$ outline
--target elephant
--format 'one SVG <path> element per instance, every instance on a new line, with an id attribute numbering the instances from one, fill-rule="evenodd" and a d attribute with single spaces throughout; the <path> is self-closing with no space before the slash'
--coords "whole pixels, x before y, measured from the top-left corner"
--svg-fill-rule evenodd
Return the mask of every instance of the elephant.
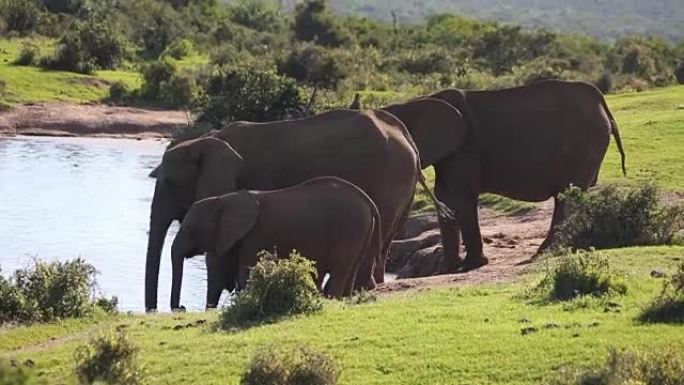
<path id="1" fill-rule="evenodd" d="M 448 89 L 426 97 L 384 108 L 404 122 L 417 145 L 422 167 L 434 166 L 436 178 L 434 192 L 438 200 L 444 203 L 455 213 L 456 219 L 440 218 L 439 222 L 446 264 L 441 268 L 446 272 L 460 269 L 466 271 L 488 264 L 488 260 L 484 254 L 478 215 L 478 196 L 482 193 L 493 193 L 517 200 L 539 202 L 554 197 L 555 205 L 551 227 L 539 250 L 543 251 L 550 246 L 557 226 L 563 220 L 563 205 L 557 195 L 571 185 L 585 189 L 594 186 L 612 134 L 621 156 L 623 174 L 626 175 L 625 156 L 618 126 L 599 90 L 589 83 L 548 80 L 514 88 L 491 91 L 467 91 Z M 441 100 L 456 108 L 460 113 L 449 120 L 444 117 L 443 108 L 438 108 L 433 99 Z M 460 239 L 462 233 L 466 250 L 465 261 L 459 258 Z"/>
<path id="2" fill-rule="evenodd" d="M 256 265 L 258 253 L 262 250 L 297 251 L 314 261 L 318 274 L 318 285 L 319 289 L 327 272 L 330 276 L 326 286 L 331 296 L 337 298 L 351 295 L 359 266 L 368 261 L 376 261 L 381 251 L 380 217 L 376 206 L 366 193 L 347 181 L 334 177 L 317 177 L 290 188 L 267 191 L 239 191 L 216 197 L 206 198 L 193 204 L 182 223 L 172 246 L 173 281 L 172 285 L 171 308 L 178 310 L 184 260 L 200 253 L 212 252 L 215 257 L 215 269 L 227 277 L 220 283 L 221 287 L 234 285 L 237 275 L 237 288 L 245 287 L 249 269 Z M 369 270 L 367 276 L 358 278 L 368 280 L 372 277 Z"/>
<path id="3" fill-rule="evenodd" d="M 157 291 L 160 257 L 166 233 L 173 220 L 182 221 L 190 206 L 198 200 L 245 189 L 258 190 L 271 190 L 290 187 L 315 177 L 334 176 L 347 180 L 362 189 L 375 203 L 380 214 L 383 246 L 381 254 L 385 256 L 391 240 L 398 230 L 400 221 L 407 217 L 417 181 L 427 189 L 420 166 L 416 147 L 402 122 L 389 113 L 379 110 L 333 110 L 303 119 L 264 123 L 234 122 L 221 129 L 199 138 L 181 143 L 166 151 L 156 173 L 157 178 L 151 207 L 150 224 L 146 261 L 145 304 L 147 312 L 157 308 Z M 215 274 L 211 265 L 213 257 L 210 253 L 206 258 L 208 275 L 207 290 L 207 308 L 215 307 L 221 294 L 220 285 L 214 284 Z M 363 284 L 366 288 L 372 288 L 376 282 L 383 282 L 384 256 L 374 271 L 374 280 Z M 360 267 L 360 275 L 364 277 L 373 266 Z M 439 211 L 448 214 L 430 193 Z"/>

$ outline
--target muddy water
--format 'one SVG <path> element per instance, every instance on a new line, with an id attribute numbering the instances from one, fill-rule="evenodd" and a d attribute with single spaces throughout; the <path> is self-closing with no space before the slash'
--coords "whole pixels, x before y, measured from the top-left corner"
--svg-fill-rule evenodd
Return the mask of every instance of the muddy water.
<path id="1" fill-rule="evenodd" d="M 144 272 L 150 204 L 154 188 L 154 180 L 147 177 L 150 170 L 157 165 L 164 150 L 164 144 L 156 141 L 140 141 L 117 139 L 64 138 L 18 138 L 0 138 L 0 266 L 3 275 L 8 275 L 16 269 L 28 266 L 34 258 L 49 260 L 63 260 L 81 257 L 96 267 L 99 272 L 97 279 L 99 289 L 104 295 L 117 295 L 124 310 L 142 311 L 144 306 Z M 185 263 L 184 284 L 181 303 L 190 309 L 204 309 L 205 275 L 203 257 L 197 257 Z M 170 244 L 178 227 L 174 223 L 167 237 L 161 265 L 159 293 L 160 310 L 168 310 L 171 279 Z"/>

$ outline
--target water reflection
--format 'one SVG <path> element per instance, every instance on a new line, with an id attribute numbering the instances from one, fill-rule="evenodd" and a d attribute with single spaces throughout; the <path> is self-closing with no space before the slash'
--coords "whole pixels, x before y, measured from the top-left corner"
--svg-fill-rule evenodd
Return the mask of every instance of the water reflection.
<path id="1" fill-rule="evenodd" d="M 154 188 L 154 180 L 147 176 L 158 163 L 165 147 L 161 142 L 110 139 L 62 138 L 20 138 L 0 138 L 0 267 L 5 275 L 30 263 L 33 257 L 44 259 L 68 259 L 80 256 L 95 266 L 100 272 L 97 279 L 102 292 L 109 295 L 117 295 L 124 310 L 143 310 L 144 272 L 150 202 Z M 182 303 L 191 309 L 202 309 L 204 305 L 205 287 L 204 261 L 199 257 L 186 262 Z M 160 309 L 168 309 L 171 274 L 169 248 L 177 228 L 175 224 L 169 233 L 162 258 L 159 293 Z"/>

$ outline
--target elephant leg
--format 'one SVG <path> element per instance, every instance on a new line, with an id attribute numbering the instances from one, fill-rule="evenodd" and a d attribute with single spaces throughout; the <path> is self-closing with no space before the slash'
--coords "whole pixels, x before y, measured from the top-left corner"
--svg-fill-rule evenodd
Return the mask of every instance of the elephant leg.
<path id="1" fill-rule="evenodd" d="M 206 303 L 205 305 L 207 309 L 215 309 L 218 305 L 219 300 L 224 288 L 224 282 L 221 280 L 222 272 L 216 257 L 213 253 L 207 253 L 205 257 L 205 262 L 207 273 L 207 282 Z"/>
<path id="2" fill-rule="evenodd" d="M 375 268 L 373 274 L 375 283 L 383 283 L 386 270 L 387 259 L 389 254 L 389 250 L 392 242 L 403 229 L 404 225 L 410 214 L 411 209 L 410 205 L 407 205 L 395 222 L 393 227 L 390 232 L 388 237 L 384 241 L 384 243 L 379 264 Z M 371 287 L 366 289 L 372 289 Z"/>
<path id="3" fill-rule="evenodd" d="M 464 240 L 466 251 L 466 256 L 463 265 L 463 271 L 467 271 L 472 270 L 489 263 L 488 259 L 484 256 L 482 238 L 480 229 L 478 209 L 478 194 L 470 192 L 465 192 L 458 195 L 455 200 L 456 212 L 457 219 L 461 225 L 461 232 Z"/>
<path id="4" fill-rule="evenodd" d="M 462 262 L 459 256 L 461 237 L 460 228 L 456 218 L 446 218 L 438 215 L 438 221 L 441 237 L 443 256 L 443 262 L 441 268 L 441 273 L 451 273 L 456 271 L 461 266 Z M 448 197 L 443 192 L 441 189 L 435 188 L 435 194 L 440 201 L 445 202 L 450 208 L 454 206 L 453 204 L 447 204 Z"/>
<path id="5" fill-rule="evenodd" d="M 549 248 L 552 244 L 557 233 L 558 227 L 562 222 L 564 218 L 564 204 L 556 196 L 554 199 L 554 210 L 550 227 L 549 231 L 544 241 L 543 241 L 536 254 L 537 256 L 541 254 Z"/>

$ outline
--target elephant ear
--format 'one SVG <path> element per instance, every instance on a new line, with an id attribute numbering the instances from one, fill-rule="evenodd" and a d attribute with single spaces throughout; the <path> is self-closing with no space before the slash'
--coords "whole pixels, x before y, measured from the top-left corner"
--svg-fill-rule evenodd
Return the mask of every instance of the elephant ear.
<path id="1" fill-rule="evenodd" d="M 257 199 L 247 191 L 240 191 L 222 197 L 220 207 L 221 213 L 219 217 L 217 239 L 216 255 L 220 258 L 225 258 L 230 250 L 241 239 L 252 229 L 256 222 L 259 214 L 259 207 Z"/>
<path id="2" fill-rule="evenodd" d="M 190 146 L 190 152 L 193 159 L 196 159 L 198 166 L 198 171 L 197 184 L 195 194 L 195 200 L 200 200 L 208 197 L 226 194 L 236 190 L 237 182 L 242 166 L 243 159 L 227 142 L 211 137 L 205 137 L 197 140 Z"/>

